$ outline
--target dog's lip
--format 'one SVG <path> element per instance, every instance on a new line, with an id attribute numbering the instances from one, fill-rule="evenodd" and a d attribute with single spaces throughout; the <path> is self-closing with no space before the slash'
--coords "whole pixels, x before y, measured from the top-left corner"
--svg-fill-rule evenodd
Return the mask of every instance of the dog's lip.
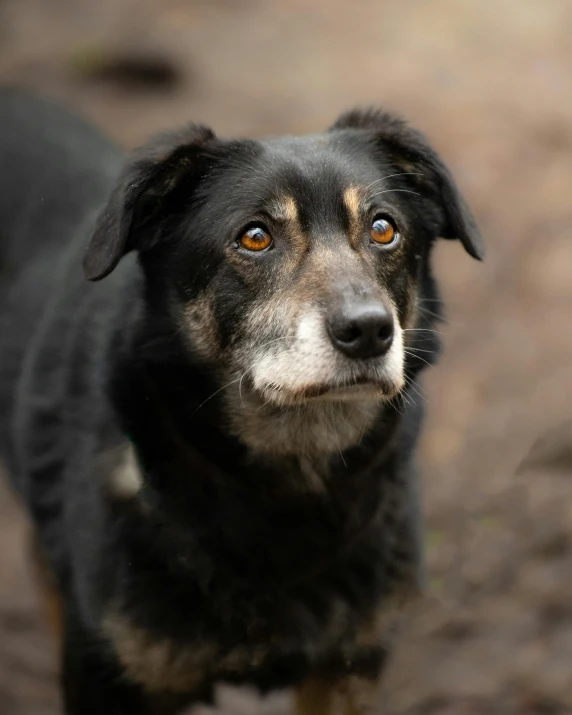
<path id="1" fill-rule="evenodd" d="M 331 400 L 358 399 L 362 397 L 366 399 L 388 399 L 394 396 L 401 388 L 400 384 L 394 384 L 392 380 L 364 375 L 350 380 L 327 383 L 312 383 L 292 389 L 275 383 L 266 387 L 263 391 L 262 396 L 267 401 L 276 398 L 290 403 L 311 402 L 315 400 L 326 399 Z"/>
<path id="2" fill-rule="evenodd" d="M 363 391 L 369 388 L 373 388 L 377 390 L 383 390 L 383 385 L 369 378 L 362 378 L 346 383 L 320 384 L 310 385 L 300 390 L 299 394 L 305 398 L 309 399 L 322 396 L 327 394 L 334 393 L 342 395 L 345 393 L 353 393 Z"/>

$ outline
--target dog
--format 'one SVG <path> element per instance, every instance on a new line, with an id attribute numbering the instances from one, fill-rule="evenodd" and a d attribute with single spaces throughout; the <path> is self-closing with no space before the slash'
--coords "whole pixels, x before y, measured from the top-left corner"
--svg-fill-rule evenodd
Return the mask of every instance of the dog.
<path id="1" fill-rule="evenodd" d="M 67 715 L 167 715 L 198 701 L 211 702 L 217 682 L 248 684 L 262 691 L 292 687 L 297 715 L 376 712 L 379 684 L 399 608 L 423 588 L 423 554 L 415 450 L 423 412 L 419 374 L 438 357 L 441 304 L 429 263 L 436 238 L 459 239 L 472 258 L 483 258 L 483 242 L 475 222 L 448 169 L 422 135 L 391 114 L 375 110 L 350 110 L 323 134 L 262 140 L 218 138 L 209 128 L 194 123 L 159 137 L 127 157 L 96 129 L 49 100 L 8 87 L 0 92 L 0 452 L 6 472 L 31 516 L 61 627 L 62 692 Z"/>

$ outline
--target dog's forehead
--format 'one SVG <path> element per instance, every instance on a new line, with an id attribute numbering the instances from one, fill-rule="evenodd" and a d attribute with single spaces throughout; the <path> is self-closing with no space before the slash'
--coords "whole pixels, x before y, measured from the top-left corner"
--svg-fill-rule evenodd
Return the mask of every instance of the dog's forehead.
<path id="1" fill-rule="evenodd" d="M 301 230 L 309 235 L 347 228 L 367 213 L 370 190 L 383 177 L 395 173 L 396 169 L 391 160 L 375 149 L 371 141 L 342 132 L 331 132 L 323 134 L 255 140 L 240 140 L 221 144 L 211 171 L 201 188 L 195 205 L 196 215 L 207 229 L 206 233 L 212 236 L 212 226 L 216 225 L 220 235 L 234 232 L 253 221 L 294 222 L 296 230 Z M 396 201 L 400 194 L 387 194 L 387 201 Z"/>
<path id="2" fill-rule="evenodd" d="M 364 149 L 359 143 L 353 143 L 346 138 L 330 134 L 318 134 L 298 137 L 281 137 L 261 142 L 263 150 L 259 158 L 260 162 L 266 164 L 277 182 L 281 179 L 295 181 L 328 188 L 342 188 L 368 180 L 379 171 L 379 165 Z"/>
<path id="3" fill-rule="evenodd" d="M 352 188 L 365 188 L 377 179 L 384 169 L 383 165 L 358 143 L 354 145 L 334 135 L 324 134 L 298 137 L 283 137 L 256 142 L 256 151 L 240 157 L 231 174 L 227 174 L 224 194 L 233 200 L 233 204 L 249 210 L 266 207 L 274 202 L 286 199 L 295 203 L 300 215 L 309 217 L 317 212 L 323 217 L 339 215 L 340 207 L 348 190 Z"/>

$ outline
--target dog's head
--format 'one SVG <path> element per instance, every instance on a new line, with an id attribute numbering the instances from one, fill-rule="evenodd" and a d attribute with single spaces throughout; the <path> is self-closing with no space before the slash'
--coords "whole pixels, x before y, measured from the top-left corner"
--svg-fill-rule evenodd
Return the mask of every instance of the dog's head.
<path id="1" fill-rule="evenodd" d="M 435 237 L 458 238 L 471 256 L 481 258 L 484 250 L 477 227 L 447 168 L 422 137 L 403 122 L 384 113 L 355 111 L 341 117 L 327 134 L 262 141 L 217 139 L 210 130 L 193 124 L 177 134 L 155 141 L 130 161 L 98 223 L 84 262 L 87 279 L 98 280 L 110 273 L 127 251 L 138 250 L 148 283 L 185 336 L 190 350 L 225 378 L 238 380 L 242 391 L 264 403 L 281 406 L 320 401 L 381 400 L 394 396 L 404 385 L 404 360 L 407 330 L 415 327 L 420 276 L 426 268 L 429 251 Z"/>

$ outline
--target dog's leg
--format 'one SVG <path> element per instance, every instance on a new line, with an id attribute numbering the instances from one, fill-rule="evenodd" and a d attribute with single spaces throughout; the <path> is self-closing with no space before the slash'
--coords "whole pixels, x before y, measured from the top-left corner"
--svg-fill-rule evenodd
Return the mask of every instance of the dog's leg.
<path id="1" fill-rule="evenodd" d="M 379 679 L 368 679 L 356 676 L 349 676 L 338 679 L 329 679 L 311 678 L 299 687 L 295 695 L 294 715 L 379 715 L 381 712 Z"/>
<path id="2" fill-rule="evenodd" d="M 336 681 L 317 678 L 310 678 L 301 685 L 297 690 L 295 694 L 295 715 L 333 715 L 333 710 L 335 695 L 335 687 Z"/>
<path id="3" fill-rule="evenodd" d="M 35 578 L 39 588 L 42 603 L 49 628 L 56 641 L 58 649 L 61 649 L 63 633 L 63 614 L 62 601 L 56 581 L 55 577 L 48 563 L 42 548 L 35 537 L 32 537 L 30 544 L 31 559 L 34 570 Z"/>
<path id="4" fill-rule="evenodd" d="M 351 676 L 344 681 L 340 690 L 340 694 L 342 703 L 342 711 L 343 715 L 380 715 L 382 711 L 381 706 L 380 679 L 368 679 L 355 676 Z"/>
<path id="5" fill-rule="evenodd" d="M 123 677 L 117 666 L 106 654 L 98 640 L 89 636 L 76 620 L 65 617 L 62 671 L 62 685 L 66 715 L 155 715 L 155 711 L 138 688 L 129 684 Z"/>

